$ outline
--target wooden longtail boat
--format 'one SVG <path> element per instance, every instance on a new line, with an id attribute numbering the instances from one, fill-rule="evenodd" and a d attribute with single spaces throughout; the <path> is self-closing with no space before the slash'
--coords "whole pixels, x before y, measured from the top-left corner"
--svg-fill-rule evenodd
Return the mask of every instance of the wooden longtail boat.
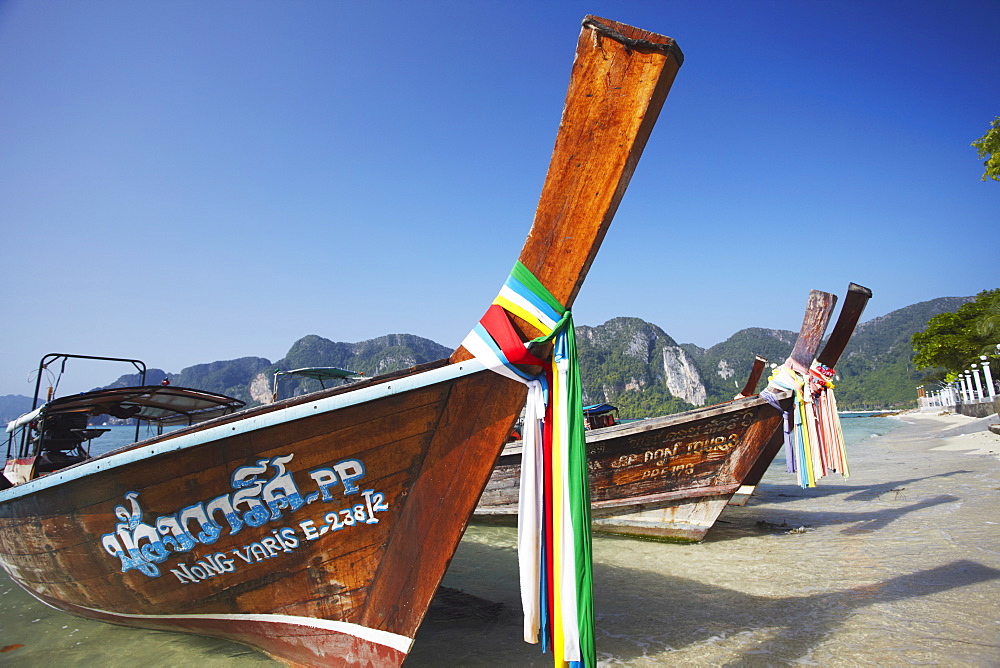
<path id="1" fill-rule="evenodd" d="M 216 636 L 246 643 L 292 665 L 398 665 L 403 661 L 526 396 L 526 385 L 489 370 L 462 347 L 450 359 L 254 408 L 174 431 L 0 490 L 0 563 L 12 579 L 38 599 L 66 612 L 119 624 Z M 565 307 L 573 302 L 617 208 L 683 58 L 672 39 L 612 21 L 587 16 L 580 34 L 560 129 L 534 221 L 519 260 Z M 519 323 L 526 340 L 535 334 L 527 323 Z M 29 428 L 30 420 L 13 426 L 12 431 Z"/>
<path id="2" fill-rule="evenodd" d="M 816 358 L 817 362 L 831 369 L 835 368 L 853 334 L 872 293 L 868 288 L 851 282 L 841 310 L 830 336 L 820 353 Z M 784 429 L 776 431 L 767 445 L 761 452 L 743 481 L 740 487 L 730 500 L 729 505 L 744 506 L 784 444 Z"/>
<path id="3" fill-rule="evenodd" d="M 782 414 L 758 394 L 724 403 L 661 417 L 590 430 L 586 435 L 592 505 L 592 527 L 594 531 L 686 541 L 701 541 L 775 432 L 781 432 Z M 506 445 L 476 510 L 477 520 L 508 519 L 517 513 L 521 455 L 519 442 Z M 809 297 L 806 314 L 792 355 L 810 361 L 820 343 L 836 299 L 835 295 L 813 290 Z M 753 392 L 765 362 L 761 359 L 747 384 L 742 393 Z M 791 393 L 782 393 L 781 398 L 783 409 L 791 405 Z"/>

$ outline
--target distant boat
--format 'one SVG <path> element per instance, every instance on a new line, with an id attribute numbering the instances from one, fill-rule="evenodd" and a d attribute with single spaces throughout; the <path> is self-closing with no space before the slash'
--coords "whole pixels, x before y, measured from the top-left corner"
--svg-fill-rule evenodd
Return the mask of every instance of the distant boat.
<path id="1" fill-rule="evenodd" d="M 101 411 L 140 414 L 135 405 L 109 397 L 109 406 L 97 406 L 97 395 L 54 399 L 8 425 L 8 488 L 0 491 L 0 563 L 13 580 L 43 602 L 64 611 L 117 624 L 221 637 L 251 645 L 286 663 L 308 665 L 397 665 L 402 663 L 462 535 L 503 444 L 526 400 L 526 385 L 491 370 L 463 347 L 445 360 L 216 417 L 92 458 L 82 444 L 92 437 L 85 426 L 54 425 L 74 400 L 79 414 Z M 580 35 L 560 129 L 534 221 L 517 266 L 526 270 L 563 306 L 572 304 L 624 193 L 683 57 L 671 39 L 612 21 L 587 16 Z M 80 461 L 48 459 L 51 472 L 38 468 L 47 453 L 69 453 Z M 529 322 L 516 320 L 523 344 L 538 332 Z M 544 360 L 551 356 L 544 346 L 533 352 Z M 65 449 L 67 429 L 76 445 Z"/>
<path id="2" fill-rule="evenodd" d="M 743 391 L 733 401 L 670 415 L 593 429 L 586 433 L 592 505 L 592 527 L 594 531 L 684 541 L 702 540 L 776 432 L 781 433 L 782 413 L 754 392 L 766 361 L 758 357 Z M 479 520 L 512 518 L 518 512 L 518 482 L 520 474 L 520 443 L 506 445 L 475 512 Z M 815 290 L 810 294 L 804 319 L 792 356 L 809 364 L 819 346 L 837 297 Z M 783 408 L 789 408 L 792 400 L 790 392 L 777 392 Z"/>
<path id="3" fill-rule="evenodd" d="M 618 423 L 618 407 L 608 404 L 597 404 L 583 407 L 583 411 L 586 429 L 590 430 L 613 426 Z"/>

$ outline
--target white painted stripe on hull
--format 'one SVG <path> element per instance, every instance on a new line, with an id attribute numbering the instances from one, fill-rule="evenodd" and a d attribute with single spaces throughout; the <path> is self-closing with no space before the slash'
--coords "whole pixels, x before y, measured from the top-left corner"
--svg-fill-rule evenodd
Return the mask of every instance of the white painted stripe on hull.
<path id="1" fill-rule="evenodd" d="M 286 615 L 264 614 L 214 614 L 188 615 L 177 614 L 157 615 L 148 615 L 113 612 L 81 605 L 63 602 L 66 606 L 110 617 L 141 620 L 167 620 L 171 619 L 245 621 L 284 624 L 338 632 L 397 650 L 406 654 L 412 647 L 414 639 L 398 634 L 350 623 L 332 620 Z M 65 608 L 56 608 L 47 600 L 31 589 L 24 588 L 29 594 L 45 605 L 61 610 Z"/>
<path id="2" fill-rule="evenodd" d="M 309 402 L 276 410 L 181 436 L 159 443 L 88 462 L 0 491 L 0 503 L 88 476 L 98 472 L 121 467 L 165 453 L 180 451 L 224 438 L 247 433 L 347 407 L 364 403 L 477 373 L 486 369 L 479 360 L 473 359 L 457 364 L 451 364 L 394 380 Z"/>
<path id="3" fill-rule="evenodd" d="M 217 620 L 237 622 L 244 621 L 291 625 L 336 632 L 355 637 L 365 641 L 385 646 L 405 654 L 413 647 L 413 639 L 402 635 L 347 622 L 289 615 L 267 614 L 180 614 L 152 615 L 119 613 L 76 605 L 81 609 L 111 617 L 140 620 Z"/>
<path id="4" fill-rule="evenodd" d="M 113 612 L 72 603 L 63 602 L 66 606 L 112 617 L 132 619 L 165 620 L 171 619 L 245 621 L 285 624 L 338 632 L 391 648 L 407 654 L 412 647 L 414 639 L 398 634 L 347 622 L 297 616 L 269 614 L 210 614 L 192 615 L 174 614 L 148 615 Z M 45 605 L 61 610 L 33 590 L 25 588 L 28 593 Z"/>

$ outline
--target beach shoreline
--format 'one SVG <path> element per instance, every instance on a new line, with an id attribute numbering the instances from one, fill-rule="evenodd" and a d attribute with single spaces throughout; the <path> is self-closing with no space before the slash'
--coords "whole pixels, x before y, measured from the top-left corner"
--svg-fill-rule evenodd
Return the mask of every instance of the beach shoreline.
<path id="1" fill-rule="evenodd" d="M 883 419 L 896 421 L 885 434 L 865 440 L 850 449 L 852 476 L 823 478 L 815 488 L 801 489 L 779 463 L 772 466 L 746 507 L 728 507 L 702 544 L 682 545 L 594 535 L 594 550 L 598 656 L 601 665 L 905 665 L 995 666 L 1000 659 L 1000 437 L 987 431 L 988 419 L 910 412 Z M 428 619 L 419 632 L 408 665 L 547 665 L 552 657 L 522 642 L 513 529 L 472 525 L 443 583 L 485 600 L 503 602 L 503 611 L 489 621 Z"/>
<path id="2" fill-rule="evenodd" d="M 948 411 L 928 412 L 908 411 L 891 417 L 918 426 L 923 432 L 922 439 L 939 439 L 943 443 L 931 449 L 936 449 L 987 455 L 991 454 L 1000 458 L 1000 435 L 990 431 L 988 426 L 1000 424 L 1000 417 L 996 413 L 982 418 L 976 418 Z"/>

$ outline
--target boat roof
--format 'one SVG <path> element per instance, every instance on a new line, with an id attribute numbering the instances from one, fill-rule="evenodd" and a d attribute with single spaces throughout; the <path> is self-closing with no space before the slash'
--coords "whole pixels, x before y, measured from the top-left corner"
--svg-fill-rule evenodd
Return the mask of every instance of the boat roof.
<path id="1" fill-rule="evenodd" d="M 334 379 L 359 379 L 363 377 L 363 374 L 335 367 L 308 367 L 292 370 L 275 372 L 280 375 L 297 375 L 322 381 Z"/>
<path id="2" fill-rule="evenodd" d="M 583 413 L 586 415 L 595 415 L 618 410 L 616 406 L 604 403 L 605 404 L 598 404 L 586 406 L 583 407 Z"/>
<path id="3" fill-rule="evenodd" d="M 243 401 L 220 394 L 183 387 L 157 385 L 106 389 L 65 396 L 55 399 L 9 423 L 7 428 L 9 432 L 41 415 L 80 413 L 95 416 L 106 414 L 121 418 L 133 418 L 166 426 L 194 424 L 233 412 L 245 405 Z"/>

